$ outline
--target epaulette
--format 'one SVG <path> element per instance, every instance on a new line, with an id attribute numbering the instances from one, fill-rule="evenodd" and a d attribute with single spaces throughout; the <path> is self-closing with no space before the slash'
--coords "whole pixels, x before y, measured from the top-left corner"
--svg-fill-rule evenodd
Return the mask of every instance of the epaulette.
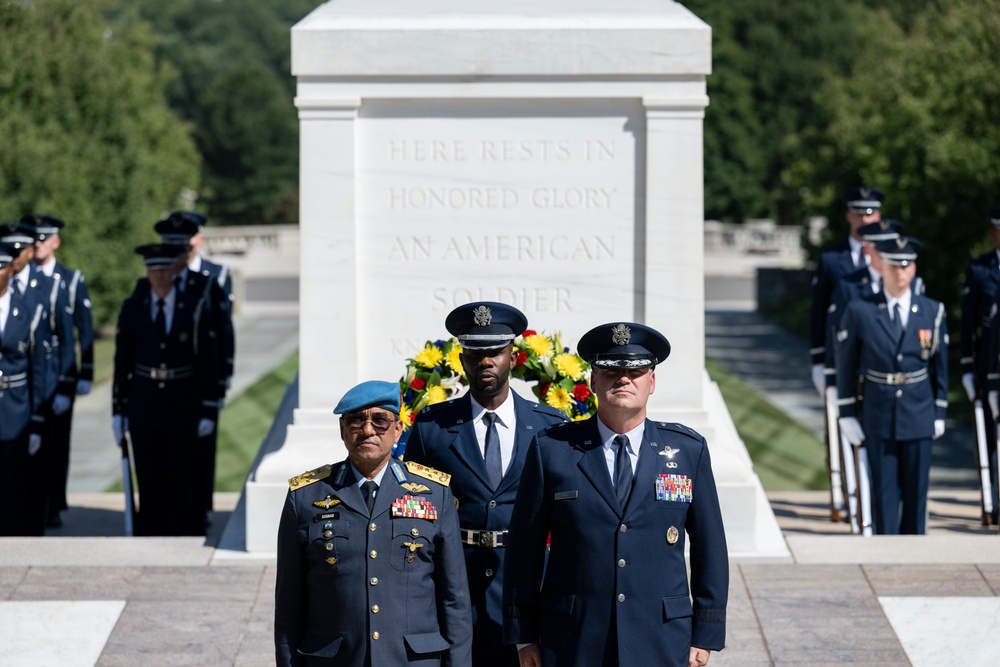
<path id="1" fill-rule="evenodd" d="M 569 419 L 563 411 L 541 403 L 536 402 L 532 402 L 531 405 L 534 411 L 560 417 L 564 420 Z"/>
<path id="2" fill-rule="evenodd" d="M 680 423 L 660 422 L 653 422 L 659 427 L 663 429 L 673 431 L 687 436 L 700 442 L 703 438 L 698 432 Z"/>
<path id="3" fill-rule="evenodd" d="M 332 474 L 332 466 L 328 464 L 317 468 L 297 475 L 289 479 L 289 484 L 290 490 L 296 490 L 326 478 Z"/>
<path id="4" fill-rule="evenodd" d="M 428 479 L 444 486 L 449 486 L 451 475 L 437 470 L 408 460 L 405 464 L 407 469 L 410 473 L 423 478 Z"/>

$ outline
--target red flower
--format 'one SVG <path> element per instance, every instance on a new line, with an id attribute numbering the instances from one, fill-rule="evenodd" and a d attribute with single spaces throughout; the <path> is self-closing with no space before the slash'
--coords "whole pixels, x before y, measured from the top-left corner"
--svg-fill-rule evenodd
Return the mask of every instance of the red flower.
<path id="1" fill-rule="evenodd" d="M 529 354 L 524 352 L 517 352 L 515 366 L 523 366 L 526 362 L 529 357 Z"/>
<path id="2" fill-rule="evenodd" d="M 540 398 L 544 398 L 546 395 L 552 383 L 547 383 L 540 385 L 539 394 Z"/>
<path id="3" fill-rule="evenodd" d="M 547 536 L 546 542 L 546 546 L 549 547 L 551 547 L 551 532 L 549 532 Z"/>
<path id="4" fill-rule="evenodd" d="M 410 413 L 408 417 L 409 421 L 411 425 L 415 422 L 416 413 Z"/>
<path id="5" fill-rule="evenodd" d="M 573 390 L 572 393 L 574 397 L 577 400 L 581 402 L 585 402 L 589 397 L 592 394 L 585 384 L 581 383 L 576 385 Z"/>
<path id="6" fill-rule="evenodd" d="M 419 391 L 425 388 L 426 384 L 426 381 L 420 378 L 414 378 L 412 381 L 410 386 L 415 390 Z"/>
<path id="7" fill-rule="evenodd" d="M 525 337 L 536 335 L 538 334 L 535 330 L 528 329 L 523 332 L 522 336 Z"/>

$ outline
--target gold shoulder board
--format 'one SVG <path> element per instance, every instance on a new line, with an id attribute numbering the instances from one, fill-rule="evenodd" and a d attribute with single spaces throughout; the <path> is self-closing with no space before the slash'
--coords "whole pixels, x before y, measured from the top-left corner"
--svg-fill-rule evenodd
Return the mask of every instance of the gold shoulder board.
<path id="1" fill-rule="evenodd" d="M 413 474 L 435 482 L 444 486 L 449 486 L 451 475 L 437 470 L 408 460 L 405 464 L 409 472 Z"/>
<path id="2" fill-rule="evenodd" d="M 289 486 L 292 491 L 303 487 L 328 477 L 332 474 L 332 466 L 328 464 L 318 468 L 302 473 L 289 479 Z"/>

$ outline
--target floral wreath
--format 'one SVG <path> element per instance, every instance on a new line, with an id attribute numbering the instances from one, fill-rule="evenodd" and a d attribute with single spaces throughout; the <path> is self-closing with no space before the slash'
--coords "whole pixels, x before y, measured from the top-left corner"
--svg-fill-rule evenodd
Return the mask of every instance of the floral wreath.
<path id="1" fill-rule="evenodd" d="M 561 332 L 548 336 L 529 329 L 514 340 L 515 359 L 510 376 L 533 384 L 532 391 L 542 402 L 565 413 L 570 420 L 585 420 L 596 412 L 597 400 L 590 387 L 588 374 L 589 364 L 562 344 Z M 461 345 L 455 337 L 445 340 L 427 341 L 423 349 L 407 361 L 407 371 L 399 382 L 402 396 L 400 416 L 405 432 L 396 448 L 402 453 L 410 430 L 418 412 L 427 406 L 445 401 L 459 393 L 469 383 L 460 361 Z"/>

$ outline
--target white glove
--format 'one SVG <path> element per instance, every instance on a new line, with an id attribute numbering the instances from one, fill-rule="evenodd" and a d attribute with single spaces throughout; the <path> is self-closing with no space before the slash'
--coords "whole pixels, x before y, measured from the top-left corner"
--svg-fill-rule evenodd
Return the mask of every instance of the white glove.
<path id="1" fill-rule="evenodd" d="M 76 395 L 86 395 L 90 393 L 92 386 L 92 382 L 87 380 L 81 380 L 83 379 L 77 381 L 76 388 Z"/>
<path id="2" fill-rule="evenodd" d="M 812 381 L 817 391 L 821 397 L 823 397 L 826 384 L 824 369 L 823 364 L 816 364 L 812 366 Z"/>
<path id="3" fill-rule="evenodd" d="M 827 404 L 835 406 L 837 405 L 838 398 L 838 394 L 836 386 L 832 386 L 825 389 L 825 395 Z"/>
<path id="4" fill-rule="evenodd" d="M 205 437 L 211 434 L 215 428 L 215 422 L 207 418 L 203 418 L 198 422 L 197 435 L 199 437 Z"/>
<path id="5" fill-rule="evenodd" d="M 116 445 L 121 443 L 124 436 L 129 430 L 128 419 L 121 415 L 114 415 L 112 425 Z"/>
<path id="6" fill-rule="evenodd" d="M 998 390 L 993 390 L 988 392 L 988 403 L 990 407 L 995 419 L 998 417 L 998 412 L 1000 412 L 998 404 Z"/>
<path id="7" fill-rule="evenodd" d="M 866 439 L 861 425 L 855 417 L 843 417 L 838 419 L 838 423 L 840 427 L 842 435 L 854 446 L 858 446 Z"/>
<path id="8" fill-rule="evenodd" d="M 944 420 L 934 420 L 934 432 L 933 439 L 938 439 L 944 434 L 945 430 L 945 424 Z"/>
<path id="9" fill-rule="evenodd" d="M 56 394 L 53 399 L 52 406 L 52 411 L 55 416 L 61 415 L 67 412 L 71 406 L 72 403 L 70 397 L 62 394 Z"/>
<path id="10" fill-rule="evenodd" d="M 28 452 L 29 456 L 34 456 L 40 450 L 42 443 L 42 438 L 40 434 L 31 434 L 29 437 L 28 448 Z"/>
<path id="11" fill-rule="evenodd" d="M 964 373 L 961 378 L 961 382 L 970 401 L 974 401 L 976 395 L 974 377 L 973 373 Z"/>

